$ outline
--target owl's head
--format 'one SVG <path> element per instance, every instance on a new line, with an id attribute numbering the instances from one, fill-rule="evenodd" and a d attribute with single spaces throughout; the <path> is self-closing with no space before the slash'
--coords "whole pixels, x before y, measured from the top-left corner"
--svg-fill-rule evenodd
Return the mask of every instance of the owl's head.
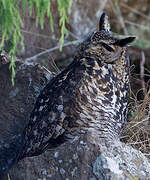
<path id="1" fill-rule="evenodd" d="M 123 39 L 119 39 L 113 36 L 111 32 L 110 31 L 110 25 L 108 19 L 108 15 L 107 17 L 106 13 L 102 13 L 99 23 L 99 30 L 94 32 L 84 41 L 80 45 L 78 50 L 79 56 L 85 56 L 97 58 L 105 62 L 106 63 L 112 63 L 122 56 L 126 50 L 126 45 L 134 41 L 135 37 L 128 37 Z"/>

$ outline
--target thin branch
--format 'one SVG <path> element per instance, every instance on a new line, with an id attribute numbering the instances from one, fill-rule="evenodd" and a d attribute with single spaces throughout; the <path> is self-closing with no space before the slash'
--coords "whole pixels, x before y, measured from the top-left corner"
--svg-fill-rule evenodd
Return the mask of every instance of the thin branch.
<path id="1" fill-rule="evenodd" d="M 139 124 L 140 126 L 145 123 L 144 122 L 147 122 L 149 120 L 147 116 L 146 118 L 140 121 L 139 121 L 135 123 L 134 121 L 132 126 L 132 122 L 128 124 L 130 124 L 130 126 L 128 127 L 128 129 L 132 130 L 134 127 L 138 127 Z M 141 125 L 140 124 L 141 124 Z"/>
<path id="2" fill-rule="evenodd" d="M 96 17 L 99 18 L 100 14 L 103 12 L 106 5 L 108 1 L 109 0 L 102 0 L 104 1 L 100 1 L 100 5 L 98 10 L 96 14 Z M 96 23 L 96 20 L 93 21 Z"/>
<path id="3" fill-rule="evenodd" d="M 150 103 L 149 101 L 148 107 L 149 109 L 148 114 L 149 120 L 150 118 Z"/>
<path id="4" fill-rule="evenodd" d="M 50 59 L 51 59 L 50 62 L 52 66 L 56 71 L 58 74 L 60 71 L 60 70 L 56 64 L 54 58 L 53 57 L 49 55 Z"/>
<path id="5" fill-rule="evenodd" d="M 38 33 L 25 30 L 22 29 L 21 32 L 32 35 L 44 38 L 49 39 L 55 39 L 50 36 L 43 34 Z M 57 38 L 56 40 L 58 40 Z"/>
<path id="6" fill-rule="evenodd" d="M 128 9 L 132 12 L 141 16 L 146 19 L 150 21 L 150 18 L 141 12 L 131 7 L 124 3 L 121 3 L 120 5 Z"/>
<path id="7" fill-rule="evenodd" d="M 68 34 L 74 38 L 74 39 L 79 40 L 81 38 L 79 37 L 70 31 L 68 29 Z"/>
<path id="8" fill-rule="evenodd" d="M 129 142 L 128 144 L 132 145 L 141 144 L 146 142 L 150 142 L 150 140 L 148 139 L 145 140 L 136 142 L 131 143 L 133 142 Z"/>
<path id="9" fill-rule="evenodd" d="M 24 62 L 27 63 L 31 63 L 35 61 L 36 61 L 37 58 L 41 56 L 54 51 L 59 49 L 61 47 L 59 45 L 53 48 L 48 49 L 37 54 L 31 57 L 27 58 L 26 58 Z M 64 47 L 72 45 L 75 45 L 82 42 L 84 40 L 76 40 L 74 41 L 65 43 L 63 46 Z"/>
<path id="10" fill-rule="evenodd" d="M 144 72 L 145 58 L 145 54 L 143 50 L 141 53 L 140 69 L 140 75 L 141 83 L 143 91 L 144 96 L 146 92 L 145 85 L 144 76 Z"/>
<path id="11" fill-rule="evenodd" d="M 126 20 L 124 22 L 127 24 L 135 26 L 141 28 L 143 30 L 145 30 L 150 31 L 150 28 L 147 26 L 146 26 L 139 24 Z"/>
<path id="12" fill-rule="evenodd" d="M 8 180 L 10 180 L 10 176 L 9 173 L 7 174 Z"/>
<path id="13" fill-rule="evenodd" d="M 101 13 L 104 9 L 106 5 L 108 0 L 104 0 L 101 2 L 100 11 Z"/>
<path id="14" fill-rule="evenodd" d="M 150 88 L 146 94 L 145 92 L 145 95 L 142 105 L 138 114 L 139 114 L 139 119 L 141 119 L 143 111 L 145 111 L 143 110 L 147 108 L 146 107 L 148 104 L 150 100 Z"/>
<path id="15" fill-rule="evenodd" d="M 115 9 L 113 2 L 111 1 L 113 0 L 110 0 L 110 3 L 112 7 L 112 9 L 120 23 L 121 26 L 123 30 L 125 35 L 128 35 L 128 31 L 125 24 L 124 19 L 121 12 L 120 8 L 117 4 Z"/>

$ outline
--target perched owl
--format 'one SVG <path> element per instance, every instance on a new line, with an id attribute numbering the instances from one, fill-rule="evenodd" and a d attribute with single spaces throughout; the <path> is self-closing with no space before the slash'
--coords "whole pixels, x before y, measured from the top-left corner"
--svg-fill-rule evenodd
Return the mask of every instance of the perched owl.
<path id="1" fill-rule="evenodd" d="M 95 131 L 99 137 L 112 139 L 118 137 L 119 134 L 125 122 L 126 122 L 127 114 L 128 89 L 129 83 L 129 62 L 126 45 L 134 40 L 136 37 L 129 37 L 122 39 L 118 39 L 111 34 L 107 15 L 103 13 L 100 18 L 99 25 L 99 30 L 94 32 L 80 44 L 74 58 L 73 62 L 64 70 L 50 81 L 42 91 L 37 99 L 35 106 L 31 114 L 29 122 L 25 129 L 24 134 L 25 140 L 22 153 L 20 155 L 19 159 L 26 157 L 39 155 L 47 149 L 56 147 L 72 138 L 77 134 L 82 134 L 88 131 Z"/>

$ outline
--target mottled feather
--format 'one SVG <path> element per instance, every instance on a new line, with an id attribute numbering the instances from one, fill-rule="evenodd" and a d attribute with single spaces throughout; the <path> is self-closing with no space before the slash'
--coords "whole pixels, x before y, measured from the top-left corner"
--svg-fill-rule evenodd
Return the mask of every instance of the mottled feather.
<path id="1" fill-rule="evenodd" d="M 113 139 L 118 137 L 123 126 L 126 121 L 127 115 L 128 89 L 129 83 L 129 62 L 126 45 L 133 41 L 134 37 L 121 40 L 113 36 L 108 30 L 108 18 L 106 14 L 102 14 L 100 21 L 100 27 L 99 31 L 93 32 L 84 42 L 80 44 L 76 52 L 73 62 L 63 71 L 51 80 L 43 90 L 37 99 L 35 106 L 31 114 L 29 123 L 24 132 L 25 141 L 24 146 L 24 150 L 20 156 L 20 159 L 29 156 L 34 156 L 40 154 L 49 148 L 54 148 L 67 141 L 77 135 L 83 134 L 87 131 L 93 131 L 100 137 Z"/>

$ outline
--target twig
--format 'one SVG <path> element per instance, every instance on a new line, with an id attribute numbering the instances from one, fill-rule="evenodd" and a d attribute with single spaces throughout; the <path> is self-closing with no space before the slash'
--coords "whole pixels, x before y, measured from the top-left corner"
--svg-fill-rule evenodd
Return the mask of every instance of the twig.
<path id="1" fill-rule="evenodd" d="M 139 119 L 141 119 L 142 115 L 142 113 L 146 107 L 150 100 L 150 88 L 146 94 L 145 92 L 145 95 L 142 105 L 138 114 L 139 114 Z"/>
<path id="2" fill-rule="evenodd" d="M 72 36 L 74 39 L 79 40 L 80 38 L 76 35 L 75 34 L 68 30 L 68 34 Z"/>
<path id="3" fill-rule="evenodd" d="M 52 61 L 50 61 L 50 62 L 52 66 L 56 71 L 58 74 L 60 71 L 60 70 L 57 66 L 53 57 L 49 55 L 49 56 Z"/>
<path id="4" fill-rule="evenodd" d="M 104 0 L 99 2 L 101 3 L 99 9 L 96 14 L 97 18 L 99 18 L 100 14 L 103 12 L 108 0 Z"/>
<path id="5" fill-rule="evenodd" d="M 136 142 L 131 143 L 133 142 L 129 142 L 128 144 L 132 145 L 141 144 L 145 142 L 149 142 L 150 140 L 148 139 L 145 140 Z"/>
<path id="6" fill-rule="evenodd" d="M 126 20 L 124 21 L 126 25 L 127 24 L 128 24 L 139 27 L 140 28 L 143 30 L 145 30 L 150 31 L 150 28 L 147 26 L 146 26 L 139 24 Z"/>
<path id="7" fill-rule="evenodd" d="M 146 122 L 149 120 L 147 116 L 146 118 L 142 120 L 135 123 L 134 121 L 132 126 L 132 123 L 130 123 L 130 127 L 127 129 L 131 129 L 131 130 L 135 127 L 136 127 L 141 124 L 145 124 L 143 123 Z"/>
<path id="8" fill-rule="evenodd" d="M 150 103 L 149 101 L 148 107 L 149 109 L 148 114 L 149 120 L 150 118 Z M 150 122 L 149 121 L 149 123 L 150 123 Z"/>
<path id="9" fill-rule="evenodd" d="M 101 2 L 100 11 L 101 13 L 103 11 L 108 0 L 104 0 Z"/>
<path id="10" fill-rule="evenodd" d="M 145 58 L 145 54 L 143 50 L 141 53 L 140 69 L 140 75 L 141 83 L 143 91 L 144 96 L 146 92 L 145 85 L 144 76 L 144 72 Z"/>
<path id="11" fill-rule="evenodd" d="M 47 74 L 51 74 L 51 72 L 44 66 L 42 66 L 47 73 Z"/>
<path id="12" fill-rule="evenodd" d="M 27 63 L 31 63 L 35 61 L 36 61 L 37 58 L 43 55 L 54 51 L 60 48 L 60 46 L 56 46 L 56 47 L 49 49 L 46 50 L 31 57 L 27 58 L 26 58 L 24 62 Z M 64 47 L 72 45 L 75 45 L 82 42 L 84 40 L 76 40 L 74 41 L 65 43 L 63 46 Z"/>
<path id="13" fill-rule="evenodd" d="M 50 36 L 44 34 L 40 34 L 38 33 L 25 30 L 22 29 L 21 32 L 32 35 L 44 38 L 49 39 L 55 39 Z M 57 38 L 56 40 L 58 40 Z"/>
<path id="14" fill-rule="evenodd" d="M 126 4 L 125 3 L 121 3 L 120 5 L 128 9 L 134 13 L 137 14 L 150 21 L 150 18 L 141 12 L 140 12 L 137 10 L 131 7 L 130 7 Z"/>
<path id="15" fill-rule="evenodd" d="M 8 172 L 7 177 L 8 175 L 8 180 L 10 180 L 10 177 Z"/>
<path id="16" fill-rule="evenodd" d="M 125 35 L 128 35 L 128 31 L 125 25 L 125 23 L 120 9 L 118 5 L 116 3 L 116 8 L 115 8 L 113 3 L 112 0 L 110 0 L 110 3 L 112 7 L 112 9 L 120 23 L 121 26 L 123 30 Z"/>

